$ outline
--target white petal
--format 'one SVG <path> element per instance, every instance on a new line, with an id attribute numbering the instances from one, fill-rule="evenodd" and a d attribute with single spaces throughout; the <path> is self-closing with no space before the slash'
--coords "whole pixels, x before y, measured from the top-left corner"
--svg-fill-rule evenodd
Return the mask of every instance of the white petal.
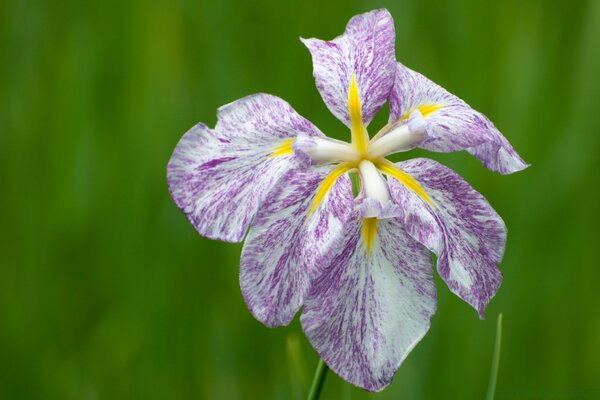
<path id="1" fill-rule="evenodd" d="M 321 166 L 302 171 L 291 169 L 265 200 L 265 204 L 258 213 L 248 234 L 241 257 L 240 274 L 240 284 L 246 304 L 256 318 L 268 326 L 288 325 L 302 304 L 309 287 L 310 281 L 320 274 L 331 262 L 328 252 L 330 246 L 339 237 L 344 223 L 352 211 L 353 197 L 350 180 L 345 176 L 340 177 L 313 213 L 308 217 L 311 204 L 314 200 L 319 185 L 334 167 L 328 166 Z"/>
<path id="2" fill-rule="evenodd" d="M 407 355 L 427 332 L 436 307 L 436 295 L 429 252 L 406 233 L 397 219 L 378 221 L 377 232 L 368 256 L 359 214 L 355 214 L 353 219 L 348 223 L 343 240 L 334 256 L 331 267 L 314 283 L 306 300 L 301 319 L 302 326 L 310 342 L 328 366 L 343 379 L 366 390 L 379 391 L 389 384 L 394 374 Z"/>

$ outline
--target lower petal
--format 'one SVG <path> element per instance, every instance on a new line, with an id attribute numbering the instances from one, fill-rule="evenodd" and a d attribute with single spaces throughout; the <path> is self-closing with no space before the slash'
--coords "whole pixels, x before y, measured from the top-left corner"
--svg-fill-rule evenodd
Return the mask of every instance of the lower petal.
<path id="1" fill-rule="evenodd" d="M 352 187 L 349 179 L 345 176 L 339 177 L 317 208 L 309 215 L 310 207 L 315 197 L 319 185 L 334 167 L 329 166 L 311 167 L 305 171 L 291 170 L 283 178 L 280 183 L 267 197 L 264 205 L 258 213 L 250 230 L 242 253 L 240 271 L 240 284 L 246 304 L 256 318 L 268 326 L 288 325 L 301 306 L 309 287 L 310 281 L 320 274 L 329 264 L 331 260 L 327 257 L 330 247 L 340 235 L 343 224 L 350 214 L 353 204 Z"/>
<path id="2" fill-rule="evenodd" d="M 428 250 L 414 240 L 406 233 L 397 219 L 377 220 L 375 225 L 367 224 L 365 229 L 359 216 L 356 212 L 346 226 L 343 240 L 335 253 L 331 265 L 321 277 L 315 281 L 305 302 L 301 322 L 308 339 L 327 365 L 342 378 L 357 386 L 370 391 L 379 391 L 388 385 L 402 362 L 427 331 L 436 307 L 436 294 L 432 274 L 431 258 Z"/>
<path id="3" fill-rule="evenodd" d="M 402 219 L 407 230 L 412 236 L 437 254 L 437 266 L 439 273 L 452 291 L 476 309 L 481 318 L 487 305 L 498 289 L 502 280 L 502 274 L 496 267 L 501 261 L 504 251 L 506 239 L 506 228 L 502 219 L 492 208 L 484 197 L 476 191 L 457 174 L 448 168 L 432 160 L 426 159 L 415 159 L 396 164 L 421 184 L 432 200 L 433 206 L 429 205 L 398 182 L 390 181 L 390 194 L 403 211 Z"/>

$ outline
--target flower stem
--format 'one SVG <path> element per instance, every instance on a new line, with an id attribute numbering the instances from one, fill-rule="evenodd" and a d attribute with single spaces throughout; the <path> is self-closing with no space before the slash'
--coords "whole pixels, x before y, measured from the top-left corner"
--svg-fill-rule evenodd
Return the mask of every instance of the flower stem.
<path id="1" fill-rule="evenodd" d="M 487 400 L 493 400 L 495 395 L 495 391 L 498 371 L 500 355 L 501 344 L 502 322 L 502 314 L 499 314 L 497 322 L 496 334 L 492 366 L 486 399 Z"/>
<path id="2" fill-rule="evenodd" d="M 319 361 L 313 380 L 309 394 L 307 400 L 318 400 L 326 377 L 327 372 L 329 368 L 323 361 L 321 358 Z"/>

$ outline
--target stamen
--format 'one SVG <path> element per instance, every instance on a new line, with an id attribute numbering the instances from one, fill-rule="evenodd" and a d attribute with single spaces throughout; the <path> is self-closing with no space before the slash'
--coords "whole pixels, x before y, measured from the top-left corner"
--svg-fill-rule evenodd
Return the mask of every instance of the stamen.
<path id="1" fill-rule="evenodd" d="M 283 141 L 280 145 L 275 148 L 270 155 L 270 157 L 277 157 L 282 156 L 289 155 L 293 154 L 293 150 L 292 145 L 295 139 L 291 138 L 292 139 L 287 139 Z"/>
<path id="2" fill-rule="evenodd" d="M 377 218 L 364 218 L 362 221 L 362 227 L 361 231 L 365 245 L 367 256 L 369 258 L 377 233 L 377 226 L 378 222 Z"/>
<path id="3" fill-rule="evenodd" d="M 367 148 L 369 141 L 368 133 L 363 123 L 359 90 L 354 73 L 352 73 L 350 85 L 348 91 L 348 105 L 351 124 L 351 129 L 352 143 L 359 152 L 363 153 Z"/>
<path id="4" fill-rule="evenodd" d="M 384 173 L 389 175 L 395 178 L 402 183 L 402 184 L 415 193 L 431 206 L 434 207 L 434 204 L 431 199 L 423 188 L 413 177 L 397 168 L 395 165 L 386 160 L 384 160 L 377 163 L 377 168 Z"/>
<path id="5" fill-rule="evenodd" d="M 344 163 L 337 165 L 321 183 L 317 190 L 317 192 L 307 216 L 307 220 L 311 216 L 318 207 L 325 197 L 329 192 L 337 180 L 340 176 L 354 168 L 355 168 L 355 164 L 347 163 Z"/>

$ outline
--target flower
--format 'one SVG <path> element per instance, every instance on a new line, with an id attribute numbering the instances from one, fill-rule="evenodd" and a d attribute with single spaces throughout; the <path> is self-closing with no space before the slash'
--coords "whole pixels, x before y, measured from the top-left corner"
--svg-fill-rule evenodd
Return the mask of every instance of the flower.
<path id="1" fill-rule="evenodd" d="M 496 267 L 502 258 L 506 236 L 505 224 L 483 197 L 453 171 L 430 159 L 415 159 L 394 164 L 384 157 L 417 147 L 442 152 L 465 150 L 481 160 L 487 168 L 505 174 L 521 170 L 527 166 L 493 124 L 484 116 L 426 78 L 395 61 L 393 21 L 387 10 L 377 10 L 352 17 L 343 35 L 331 41 L 302 39 L 312 55 L 316 85 L 328 109 L 351 130 L 351 143 L 330 139 L 278 97 L 262 94 L 247 97 L 220 108 L 215 129 L 199 124 L 183 135 L 168 164 L 168 183 L 173 200 L 203 237 L 228 241 L 242 241 L 249 227 L 240 262 L 240 285 L 246 304 L 255 317 L 268 326 L 287 325 L 302 307 L 301 324 L 311 344 L 333 371 L 352 384 L 376 392 L 389 384 L 399 365 L 427 331 L 437 303 L 430 250 L 437 255 L 437 270 L 451 290 L 476 309 L 480 316 L 499 287 L 502 276 Z M 370 121 L 388 100 L 390 105 L 390 122 L 371 139 L 367 130 Z M 348 173 L 357 172 L 361 189 L 355 199 Z"/>

